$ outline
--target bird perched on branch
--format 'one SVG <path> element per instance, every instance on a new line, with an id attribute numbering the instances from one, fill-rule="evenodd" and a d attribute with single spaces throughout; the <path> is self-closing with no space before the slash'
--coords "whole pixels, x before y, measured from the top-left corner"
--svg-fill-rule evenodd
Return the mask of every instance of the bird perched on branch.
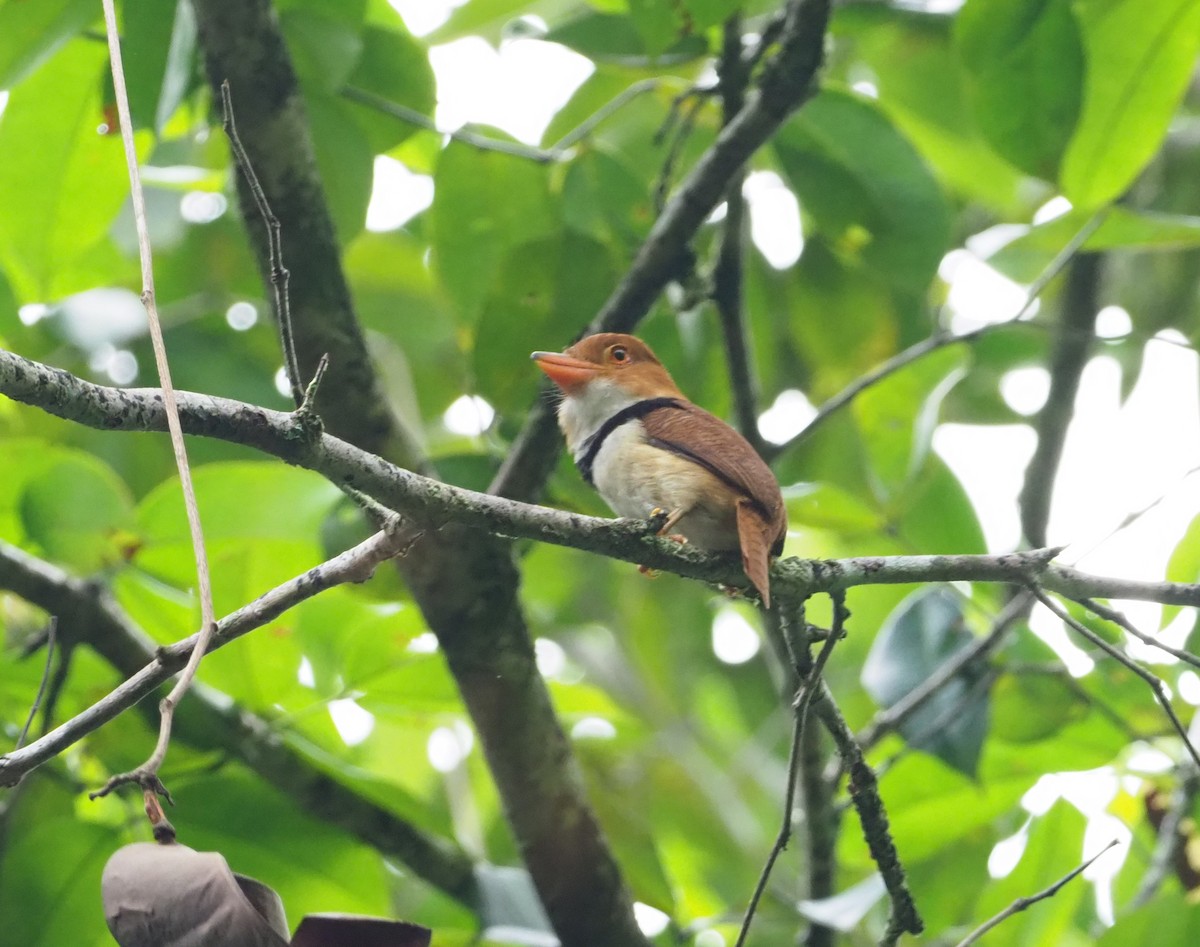
<path id="1" fill-rule="evenodd" d="M 786 531 L 786 511 L 777 480 L 750 444 L 729 425 L 688 401 L 646 343 L 627 334 L 603 333 L 584 338 L 563 353 L 535 352 L 531 356 L 563 394 L 557 417 L 579 471 L 618 515 L 642 519 L 664 511 L 667 518 L 659 533 L 710 551 L 740 550 L 745 573 L 761 596 L 764 606 L 770 608 L 769 559 L 781 551 Z"/>

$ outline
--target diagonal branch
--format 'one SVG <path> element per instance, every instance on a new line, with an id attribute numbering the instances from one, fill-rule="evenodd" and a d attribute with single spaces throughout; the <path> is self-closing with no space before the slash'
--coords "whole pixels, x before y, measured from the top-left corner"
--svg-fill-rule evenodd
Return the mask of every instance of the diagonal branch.
<path id="1" fill-rule="evenodd" d="M 193 744 L 229 751 L 313 816 L 334 823 L 408 866 L 417 876 L 470 908 L 479 908 L 479 898 L 470 858 L 453 844 L 422 830 L 314 768 L 312 764 L 278 736 L 267 721 L 246 711 L 234 711 L 201 689 L 179 710 L 180 735 Z M 195 637 L 161 650 L 129 617 L 104 589 L 0 541 L 0 586 L 59 617 L 65 638 L 77 643 L 86 643 L 128 679 L 112 693 L 36 742 L 0 758 L 0 785 L 9 785 L 154 691 L 182 667 Z M 339 580 L 352 581 L 392 549 L 384 534 L 376 534 L 364 543 L 226 617 L 219 624 L 212 650 L 266 623 L 303 598 L 313 596 Z"/>

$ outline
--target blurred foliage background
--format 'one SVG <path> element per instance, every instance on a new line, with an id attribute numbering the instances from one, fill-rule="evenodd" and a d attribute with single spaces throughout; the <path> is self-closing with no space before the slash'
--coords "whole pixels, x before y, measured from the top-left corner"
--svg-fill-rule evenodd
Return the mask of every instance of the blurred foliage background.
<path id="1" fill-rule="evenodd" d="M 275 6 L 298 77 L 352 296 L 391 406 L 449 482 L 484 490 L 539 393 L 528 352 L 567 345 L 602 305 L 656 218 L 656 203 L 712 143 L 722 124 L 712 71 L 728 17 L 760 36 L 778 9 L 764 0 L 466 0 L 433 32 L 417 39 L 386 0 L 277 0 Z M 1119 364 L 1128 394 L 1156 334 L 1193 348 L 1200 333 L 1200 144 L 1195 77 L 1200 5 L 1176 0 L 970 0 L 963 6 L 914 2 L 837 4 L 819 91 L 754 158 L 750 170 L 774 172 L 798 202 L 804 240 L 798 261 L 778 269 L 748 240 L 744 270 L 747 330 L 760 410 L 791 390 L 817 405 L 898 351 L 949 328 L 943 260 L 962 248 L 1027 286 L 1098 212 L 1107 213 L 1087 243 L 1095 300 L 1127 310 L 1128 330 L 1090 343 Z M 455 686 L 419 611 L 393 572 L 360 587 L 334 589 L 204 661 L 202 687 L 263 719 L 314 770 L 464 850 L 505 897 L 473 912 L 268 783 L 233 752 L 181 727 L 162 775 L 176 796 L 181 839 L 276 887 L 295 917 L 315 909 L 398 915 L 434 928 L 436 944 L 546 943 L 544 924 Z M 522 595 L 542 670 L 646 929 L 656 944 L 729 944 L 778 824 L 790 722 L 768 651 L 755 648 L 753 609 L 671 575 L 648 583 L 629 566 L 568 549 L 535 545 L 521 550 Z M 1090 821 L 1066 798 L 1042 808 L 1021 802 L 1047 774 L 1098 770 L 1114 789 L 1105 808 L 1128 832 L 1112 882 L 1083 879 L 999 929 L 996 944 L 1188 943 L 1200 932 L 1187 872 L 1171 870 L 1138 901 L 1158 843 L 1153 801 L 1179 797 L 1189 833 L 1196 797 L 1181 747 L 1142 681 L 1107 658 L 1079 677 L 1021 620 L 998 652 L 869 751 L 930 943 L 949 943 L 1015 899 L 1044 888 L 1081 862 Z M 89 0 L 0 0 L 0 345 L 102 383 L 153 385 L 130 210 L 98 4 Z M 999 383 L 1014 368 L 1056 368 L 1069 294 L 1055 280 L 1032 317 L 941 349 L 883 380 L 774 461 L 792 516 L 787 555 L 820 556 L 990 552 L 968 492 L 930 445 L 939 424 L 1038 425 L 1006 402 Z M 126 0 L 120 6 L 134 120 L 147 187 L 159 302 L 177 386 L 286 410 L 270 305 L 237 210 L 229 152 L 200 62 L 194 16 L 187 1 Z M 154 639 L 168 643 L 195 630 L 194 569 L 169 448 L 163 436 L 93 431 L 0 399 L 0 539 L 103 585 Z M 98 897 L 99 871 L 117 846 L 146 834 L 136 799 L 86 800 L 85 792 L 146 756 L 157 721 L 147 701 L 0 796 L 0 914 L 8 943 L 108 945 Z M 333 485 L 230 444 L 190 442 L 221 615 L 341 549 L 355 526 Z M 433 118 L 438 92 L 429 50 L 462 37 L 562 44 L 593 67 L 544 132 L 550 160 L 485 148 L 403 121 L 364 100 L 363 91 Z M 855 588 L 850 629 L 826 675 L 856 730 L 990 626 L 1006 601 L 1001 588 Z M 854 816 L 839 820 L 834 903 L 802 904 L 808 860 L 798 844 L 779 862 L 751 942 L 787 944 L 814 918 L 842 926 L 845 944 L 875 943 L 888 913 Z M 695 272 L 664 295 L 640 329 L 694 401 L 727 418 L 733 405 L 718 321 L 703 293 L 723 227 L 718 215 L 695 236 Z M 36 692 L 43 661 L 22 651 L 46 616 L 15 595 L 0 593 L 0 722 L 14 740 Z M 365 229 L 377 155 L 432 179 L 432 204 L 395 230 Z M 69 650 L 52 719 L 75 715 L 121 679 L 87 647 Z M 564 457 L 543 499 L 552 506 L 606 514 Z M 1168 577 L 1194 582 L 1200 570 L 1200 519 L 1182 534 Z M 552 147 L 637 83 L 645 86 L 565 150 Z M 1180 663 L 1148 655 L 1187 722 Z M 1024 854 L 1003 878 L 988 872 L 996 844 L 1015 837 Z M 483 418 L 482 431 L 447 421 L 454 406 Z M 714 654 L 714 634 L 742 644 L 736 659 Z M 673 109 L 689 134 L 659 136 Z M 1164 418 L 1164 437 L 1198 438 Z"/>

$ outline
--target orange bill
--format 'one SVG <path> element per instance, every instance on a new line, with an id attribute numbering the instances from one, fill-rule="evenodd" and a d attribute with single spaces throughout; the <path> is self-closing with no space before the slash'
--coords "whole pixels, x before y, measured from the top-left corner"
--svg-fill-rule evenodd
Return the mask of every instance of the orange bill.
<path id="1" fill-rule="evenodd" d="M 585 384 L 593 378 L 601 366 L 595 363 L 559 353 L 537 351 L 532 353 L 531 357 L 552 381 L 563 391 L 569 391 Z"/>

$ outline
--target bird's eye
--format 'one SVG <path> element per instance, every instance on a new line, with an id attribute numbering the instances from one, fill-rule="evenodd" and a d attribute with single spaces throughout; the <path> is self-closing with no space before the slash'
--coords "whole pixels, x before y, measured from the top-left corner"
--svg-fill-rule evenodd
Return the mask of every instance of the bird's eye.
<path id="1" fill-rule="evenodd" d="M 610 357 L 612 361 L 619 363 L 626 362 L 629 358 L 627 350 L 621 346 L 614 346 L 610 351 Z"/>

